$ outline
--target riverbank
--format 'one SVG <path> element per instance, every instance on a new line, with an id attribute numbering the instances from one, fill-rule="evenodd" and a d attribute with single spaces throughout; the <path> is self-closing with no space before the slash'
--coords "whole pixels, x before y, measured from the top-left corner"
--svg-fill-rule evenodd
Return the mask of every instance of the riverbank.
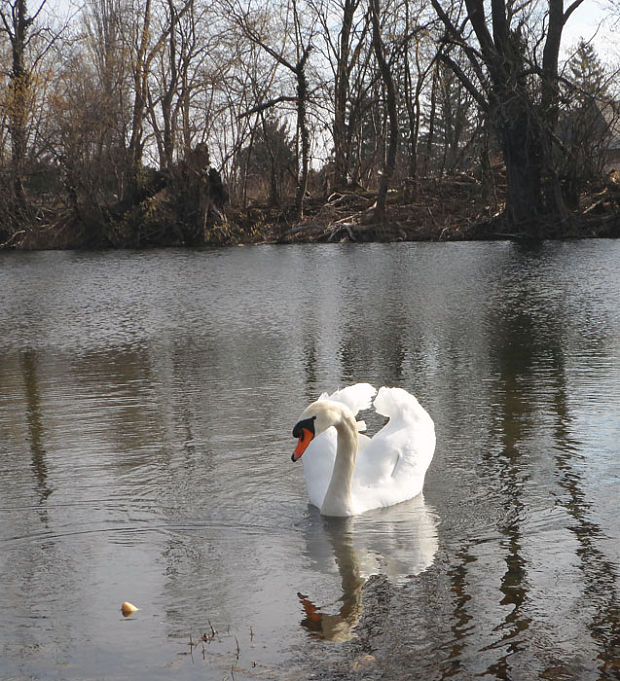
<path id="1" fill-rule="evenodd" d="M 492 196 L 485 195 L 480 182 L 472 175 L 464 173 L 446 178 L 428 178 L 389 193 L 386 220 L 379 224 L 374 221 L 375 194 L 359 189 L 335 192 L 323 201 L 310 197 L 307 202 L 304 220 L 292 221 L 285 212 L 255 206 L 247 210 L 231 214 L 231 224 L 239 226 L 241 234 L 259 226 L 260 241 L 271 243 L 330 242 L 452 241 L 507 239 L 519 240 L 522 236 L 506 226 L 502 216 L 505 185 L 498 181 Z M 579 206 L 571 213 L 564 225 L 552 224 L 542 227 L 543 238 L 556 239 L 620 237 L 620 173 L 614 172 L 598 184 L 589 186 L 580 198 Z"/>
<path id="2" fill-rule="evenodd" d="M 495 172 L 494 182 L 482 182 L 474 174 L 462 173 L 448 177 L 430 177 L 407 183 L 389 192 L 385 220 L 379 223 L 375 217 L 376 194 L 360 187 L 354 187 L 324 195 L 314 192 L 306 197 L 303 220 L 295 220 L 292 205 L 276 207 L 251 202 L 245 207 L 211 204 L 205 219 L 196 220 L 196 215 L 187 209 L 174 185 L 157 188 L 137 206 L 91 207 L 76 214 L 66 208 L 41 211 L 28 227 L 9 233 L 0 231 L 0 247 L 23 250 L 141 248 L 199 246 L 222 246 L 276 243 L 436 241 L 523 239 L 523 233 L 508 225 L 503 218 L 505 179 L 501 169 Z M 579 198 L 579 204 L 562 224 L 553 223 L 540 225 L 538 231 L 542 239 L 613 238 L 620 236 L 620 172 L 613 171 L 606 177 L 588 186 Z"/>

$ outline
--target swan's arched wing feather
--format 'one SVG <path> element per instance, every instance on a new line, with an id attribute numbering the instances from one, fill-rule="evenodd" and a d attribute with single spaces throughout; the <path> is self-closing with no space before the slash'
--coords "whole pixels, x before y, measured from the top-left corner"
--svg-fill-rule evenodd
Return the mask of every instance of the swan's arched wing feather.
<path id="1" fill-rule="evenodd" d="M 420 422 L 428 424 L 432 424 L 432 419 L 426 411 L 420 404 L 415 396 L 401 388 L 390 388 L 385 386 L 380 388 L 373 403 L 376 412 L 391 419 L 398 419 L 408 422 Z"/>
<path id="2" fill-rule="evenodd" d="M 323 400 L 327 399 L 345 404 L 355 416 L 360 411 L 370 408 L 374 397 L 377 391 L 370 383 L 358 383 L 336 391 L 330 395 L 323 393 L 318 400 Z"/>
<path id="3" fill-rule="evenodd" d="M 422 490 L 426 471 L 432 459 L 435 447 L 435 437 L 433 421 L 414 396 L 399 388 L 380 388 L 375 401 L 375 407 L 380 414 L 388 416 L 390 420 L 371 440 L 367 447 L 358 456 L 354 479 L 354 494 L 362 506 L 369 508 L 377 506 L 388 506 L 413 497 Z"/>

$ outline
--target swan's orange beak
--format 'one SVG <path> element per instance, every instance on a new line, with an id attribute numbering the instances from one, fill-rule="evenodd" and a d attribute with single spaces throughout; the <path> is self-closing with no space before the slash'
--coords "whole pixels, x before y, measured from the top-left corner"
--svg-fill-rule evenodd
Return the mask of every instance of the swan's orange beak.
<path id="1" fill-rule="evenodd" d="M 292 461 L 297 461 L 302 455 L 313 438 L 314 434 L 309 429 L 303 428 L 301 433 L 299 436 L 297 447 L 296 447 L 292 456 Z"/>
<path id="2" fill-rule="evenodd" d="M 314 417 L 297 422 L 293 430 L 293 436 L 298 438 L 298 443 L 291 458 L 293 462 L 297 461 L 302 455 L 314 437 L 315 436 L 314 425 Z"/>

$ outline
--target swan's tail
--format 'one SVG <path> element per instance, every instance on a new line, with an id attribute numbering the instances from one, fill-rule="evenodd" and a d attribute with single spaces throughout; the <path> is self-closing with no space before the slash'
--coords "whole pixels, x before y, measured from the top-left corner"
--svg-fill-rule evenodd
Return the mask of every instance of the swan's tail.
<path id="1" fill-rule="evenodd" d="M 369 409 L 372 403 L 372 399 L 375 395 L 377 391 L 373 386 L 367 383 L 358 383 L 339 390 L 331 394 L 323 393 L 318 400 L 329 400 L 339 402 L 346 405 L 350 409 L 354 416 L 361 410 Z"/>
<path id="2" fill-rule="evenodd" d="M 407 417 L 416 419 L 425 418 L 430 418 L 427 413 L 419 403 L 415 396 L 401 388 L 397 388 L 381 387 L 378 392 L 373 404 L 377 413 L 388 418 L 403 417 Z"/>

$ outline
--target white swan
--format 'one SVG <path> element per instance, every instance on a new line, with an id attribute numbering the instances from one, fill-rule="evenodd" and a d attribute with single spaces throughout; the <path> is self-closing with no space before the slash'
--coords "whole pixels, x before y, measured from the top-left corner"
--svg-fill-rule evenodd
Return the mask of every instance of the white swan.
<path id="1" fill-rule="evenodd" d="M 390 506 L 414 497 L 422 491 L 426 471 L 432 459 L 435 446 L 434 422 L 415 397 L 403 389 L 382 387 L 378 392 L 373 404 L 378 414 L 389 417 L 389 422 L 371 439 L 357 432 L 366 425 L 354 419 L 358 410 L 369 407 L 375 389 L 368 384 L 356 384 L 328 396 L 324 394 L 305 409 L 293 430 L 293 435 L 300 440 L 291 458 L 296 461 L 307 451 L 303 461 L 310 503 L 318 507 L 324 516 L 352 516 L 376 508 Z"/>

